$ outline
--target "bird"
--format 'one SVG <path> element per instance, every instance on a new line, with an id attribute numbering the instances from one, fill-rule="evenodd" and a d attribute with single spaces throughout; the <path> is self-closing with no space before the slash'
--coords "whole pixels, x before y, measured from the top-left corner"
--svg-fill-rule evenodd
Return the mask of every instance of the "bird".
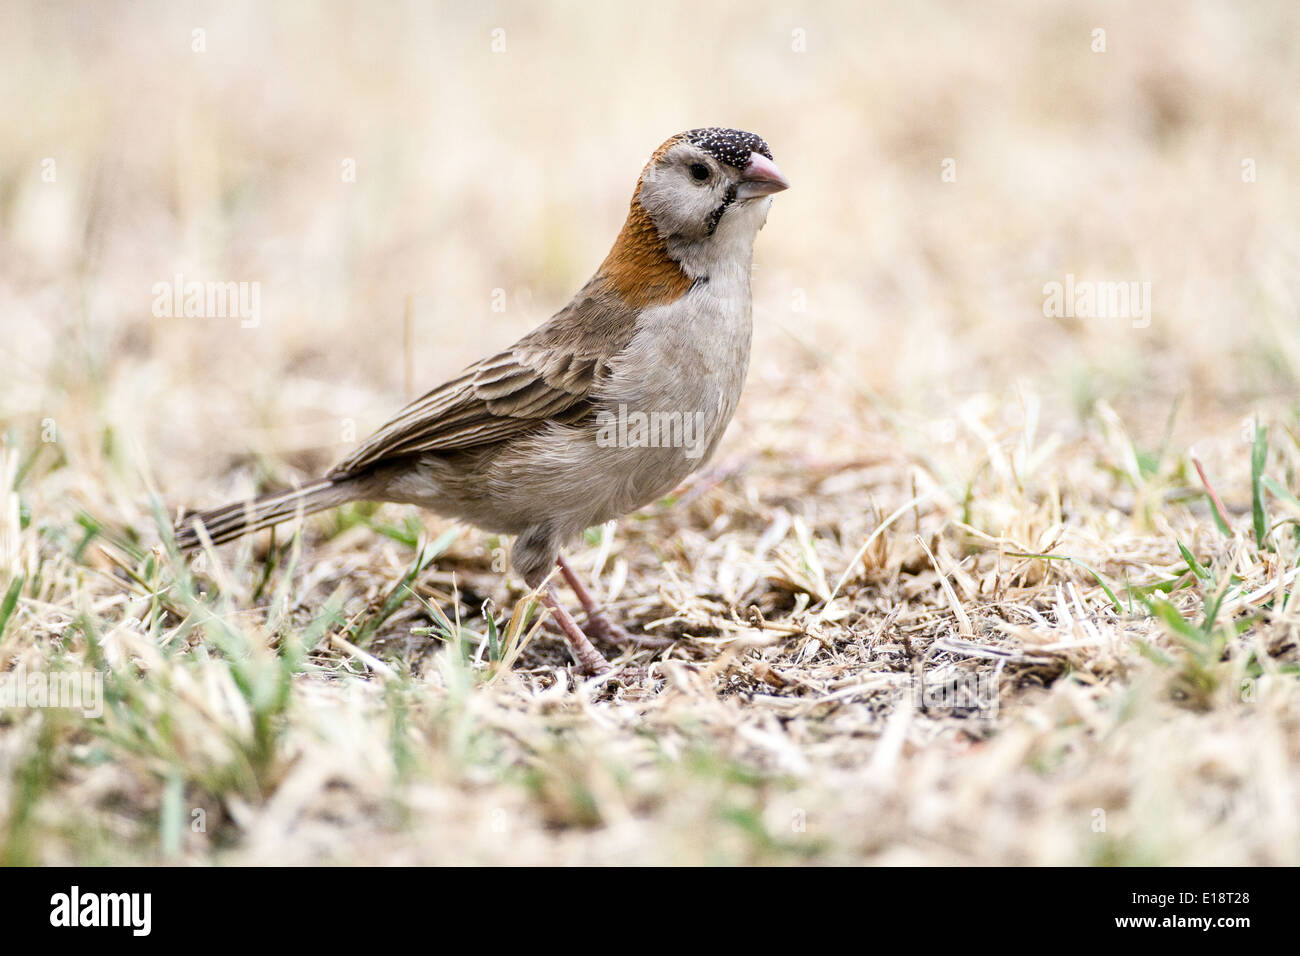
<path id="1" fill-rule="evenodd" d="M 321 478 L 292 488 L 202 512 L 181 511 L 173 532 L 181 552 L 226 542 L 286 520 L 360 500 L 413 504 L 493 533 L 514 535 L 510 562 L 549 610 L 582 674 L 603 676 L 612 669 L 592 640 L 616 644 L 633 638 L 598 604 L 561 552 L 583 530 L 619 518 L 667 494 L 710 459 L 736 409 L 748 370 L 752 333 L 751 278 L 754 240 L 767 219 L 773 195 L 790 187 L 766 142 L 755 133 L 710 126 L 673 135 L 654 151 L 637 180 L 624 224 L 594 275 L 562 309 L 511 346 L 468 366 L 462 373 L 414 400 Z M 585 631 L 568 612 L 550 582 L 557 569 L 585 611 Z"/>

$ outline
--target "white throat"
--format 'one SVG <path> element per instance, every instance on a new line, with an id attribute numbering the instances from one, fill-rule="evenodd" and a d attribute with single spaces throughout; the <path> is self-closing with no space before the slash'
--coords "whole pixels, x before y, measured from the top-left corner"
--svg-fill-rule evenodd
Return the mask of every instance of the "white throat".
<path id="1" fill-rule="evenodd" d="M 747 284 L 752 265 L 753 247 L 757 232 L 764 226 L 772 201 L 770 197 L 731 205 L 723 215 L 714 233 L 705 239 L 689 241 L 674 238 L 668 239 L 667 250 L 670 256 L 679 262 L 683 271 L 693 278 L 708 278 L 710 283 L 719 282 L 728 283 L 742 280 Z"/>

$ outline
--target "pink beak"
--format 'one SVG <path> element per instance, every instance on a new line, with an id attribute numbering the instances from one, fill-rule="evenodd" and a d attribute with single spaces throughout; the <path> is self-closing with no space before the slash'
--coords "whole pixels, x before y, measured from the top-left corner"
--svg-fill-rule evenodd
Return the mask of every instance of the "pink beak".
<path id="1" fill-rule="evenodd" d="M 742 172 L 742 176 L 736 192 L 736 200 L 743 200 L 756 198 L 779 192 L 789 188 L 789 183 L 774 162 L 758 152 L 752 152 L 748 163 Z"/>

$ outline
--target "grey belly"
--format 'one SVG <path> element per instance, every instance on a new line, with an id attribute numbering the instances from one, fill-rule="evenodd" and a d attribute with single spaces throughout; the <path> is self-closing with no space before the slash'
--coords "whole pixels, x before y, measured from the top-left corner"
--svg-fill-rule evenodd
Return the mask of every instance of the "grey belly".
<path id="1" fill-rule="evenodd" d="M 749 329 L 747 300 L 742 311 L 732 317 L 694 310 L 675 315 L 668 309 L 643 332 L 645 339 L 621 355 L 599 399 L 604 419 L 588 425 L 545 424 L 529 435 L 479 450 L 423 457 L 416 469 L 392 473 L 384 483 L 383 499 L 413 503 L 495 533 L 518 534 L 544 525 L 559 538 L 569 538 L 585 529 L 625 515 L 667 494 L 710 459 L 736 408 L 748 363 Z M 668 416 L 643 422 L 636 414 Z M 708 334 L 700 335 L 701 324 L 709 326 Z"/>
<path id="2" fill-rule="evenodd" d="M 602 435 L 593 427 L 546 425 L 534 434 L 501 446 L 450 455 L 424 455 L 414 464 L 376 478 L 373 498 L 419 505 L 444 516 L 459 518 L 491 533 L 516 534 L 545 523 L 565 538 L 635 510 L 669 493 L 708 460 L 726 422 L 706 421 L 689 446 L 636 447 L 626 443 L 652 437 L 615 429 Z"/>

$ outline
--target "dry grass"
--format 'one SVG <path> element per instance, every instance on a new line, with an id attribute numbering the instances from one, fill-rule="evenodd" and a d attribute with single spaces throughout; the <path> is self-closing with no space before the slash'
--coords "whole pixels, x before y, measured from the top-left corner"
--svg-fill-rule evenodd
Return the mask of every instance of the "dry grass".
<path id="1" fill-rule="evenodd" d="M 460 10 L 223 6 L 17 7 L 0 38 L 6 111 L 0 114 L 0 426 L 0 668 L 105 673 L 104 716 L 47 708 L 0 708 L 0 860 L 48 863 L 1300 863 L 1300 534 L 1300 224 L 1297 12 L 1281 1 L 1240 8 L 1212 4 L 952 5 L 673 8 L 634 25 L 606 4 Z M 758 242 L 755 361 L 737 420 L 712 466 L 674 496 L 589 537 L 572 554 L 623 618 L 675 646 L 633 655 L 624 679 L 577 682 L 560 643 L 528 617 L 519 582 L 499 573 L 503 542 L 410 509 L 353 507 L 185 566 L 157 538 L 169 508 L 210 503 L 319 472 L 403 400 L 548 316 L 587 275 L 616 231 L 639 163 L 671 131 L 718 122 L 760 131 L 791 178 Z M 174 275 L 262 283 L 262 321 L 154 318 L 151 286 Z M 1043 285 L 1066 277 L 1152 282 L 1152 321 L 1044 318 Z M 1226 512 L 1220 528 L 1197 461 Z M 1107 30 L 1107 53 L 1089 51 L 1095 26 Z M 490 52 L 492 28 L 506 29 L 506 53 Z M 206 53 L 191 53 L 191 29 L 206 29 Z M 357 160 L 357 182 L 339 182 L 344 159 Z"/>

